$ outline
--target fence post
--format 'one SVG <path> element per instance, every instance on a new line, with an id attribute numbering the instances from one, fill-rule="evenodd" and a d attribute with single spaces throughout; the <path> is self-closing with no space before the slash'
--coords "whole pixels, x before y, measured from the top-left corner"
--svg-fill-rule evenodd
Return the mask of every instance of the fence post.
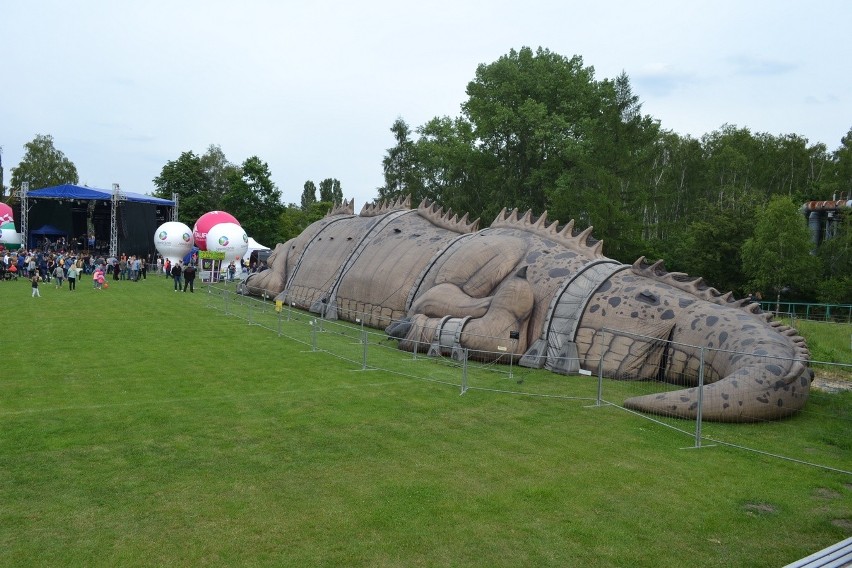
<path id="1" fill-rule="evenodd" d="M 702 345 L 700 348 L 700 360 L 699 373 L 697 411 L 696 417 L 695 448 L 701 448 L 701 436 L 703 401 L 703 391 L 705 367 L 705 349 Z"/>
<path id="2" fill-rule="evenodd" d="M 462 376 L 461 395 L 465 394 L 467 390 L 467 370 L 468 352 L 468 348 L 464 348 L 463 355 L 464 358 L 462 368 Z"/>
<path id="3" fill-rule="evenodd" d="M 596 406 L 601 406 L 602 402 L 602 382 L 603 374 L 602 376 L 603 362 L 603 356 L 601 356 L 599 360 L 598 367 L 598 378 L 597 393 Z"/>
<path id="4" fill-rule="evenodd" d="M 227 290 L 223 289 L 222 290 L 224 305 L 224 311 L 227 316 L 229 314 L 228 309 Z"/>
<path id="5" fill-rule="evenodd" d="M 252 302 L 249 300 L 246 305 L 247 305 L 247 309 L 248 313 L 247 317 L 248 321 L 248 325 L 252 325 Z M 244 299 L 247 297 L 243 297 Z"/>
<path id="6" fill-rule="evenodd" d="M 317 328 L 317 322 L 315 318 L 311 320 L 310 324 L 312 327 L 312 351 L 316 351 L 317 349 L 317 340 L 316 336 Z"/>
<path id="7" fill-rule="evenodd" d="M 281 337 L 282 333 L 282 316 L 281 311 L 278 311 L 277 326 L 278 337 Z"/>
<path id="8" fill-rule="evenodd" d="M 361 329 L 361 333 L 363 349 L 362 358 L 362 370 L 367 370 L 367 359 L 368 355 L 367 351 L 368 347 L 368 337 L 364 325 L 363 319 L 360 319 Z"/>

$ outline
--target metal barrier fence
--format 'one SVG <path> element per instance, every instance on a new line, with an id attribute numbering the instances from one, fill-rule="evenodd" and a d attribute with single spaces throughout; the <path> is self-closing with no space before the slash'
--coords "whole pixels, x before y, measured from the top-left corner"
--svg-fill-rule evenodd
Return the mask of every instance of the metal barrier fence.
<path id="1" fill-rule="evenodd" d="M 796 302 L 784 302 L 760 301 L 761 310 L 774 313 L 781 317 L 786 317 L 794 319 L 804 319 L 816 321 L 831 321 L 839 323 L 852 323 L 852 304 L 827 304 Z"/>
<path id="2" fill-rule="evenodd" d="M 283 296 L 285 300 L 274 301 L 240 294 L 226 286 L 208 285 L 207 306 L 301 344 L 310 350 L 349 361 L 361 371 L 379 370 L 457 388 L 461 394 L 474 390 L 581 401 L 587 406 L 620 408 L 689 437 L 692 448 L 725 445 L 851 475 L 852 392 L 834 393 L 813 389 L 806 406 L 792 417 L 782 420 L 759 420 L 749 424 L 730 424 L 704 421 L 699 410 L 695 421 L 671 416 L 643 414 L 626 409 L 622 403 L 629 398 L 685 388 L 702 386 L 683 380 L 680 385 L 652 380 L 637 380 L 633 377 L 604 376 L 602 360 L 577 358 L 571 361 L 580 367 L 576 375 L 564 375 L 516 365 L 520 355 L 507 349 L 493 352 L 458 348 L 435 351 L 433 344 L 421 343 L 410 351 L 400 351 L 397 341 L 382 331 L 365 325 L 372 315 L 368 313 L 347 312 L 348 321 L 325 318 L 323 313 L 311 313 L 297 307 L 306 304 L 308 297 Z M 654 348 L 673 348 L 670 342 L 617 330 L 603 330 L 636 341 L 653 342 Z M 852 365 L 841 365 L 829 362 L 810 362 L 822 369 L 827 368 L 852 380 Z M 698 348 L 702 354 L 699 378 L 704 376 L 704 361 L 711 361 L 719 350 Z"/>

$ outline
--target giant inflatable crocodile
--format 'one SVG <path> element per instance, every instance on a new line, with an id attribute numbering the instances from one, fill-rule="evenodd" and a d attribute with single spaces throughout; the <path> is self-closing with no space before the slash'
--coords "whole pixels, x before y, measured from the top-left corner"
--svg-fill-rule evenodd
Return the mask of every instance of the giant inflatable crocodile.
<path id="1" fill-rule="evenodd" d="M 624 406 L 641 411 L 693 419 L 697 412 L 700 359 L 704 359 L 702 414 L 706 420 L 738 422 L 781 418 L 798 411 L 807 401 L 812 375 L 806 343 L 795 331 L 774 321 L 755 304 L 735 299 L 681 273 L 666 273 L 661 262 L 626 265 L 601 255 L 602 242 L 590 238 L 591 228 L 575 233 L 572 222 L 560 228 L 556 222 L 503 210 L 487 229 L 477 230 L 478 221 L 471 222 L 424 202 L 414 210 L 406 199 L 391 203 L 367 205 L 355 216 L 353 202 L 344 202 L 292 240 L 277 245 L 269 260 L 270 269 L 250 276 L 243 285 L 243 292 L 281 299 L 329 318 L 358 319 L 399 339 L 400 348 L 447 353 L 466 348 L 484 358 L 505 349 L 517 357 L 519 364 L 568 374 L 581 366 L 596 369 L 600 360 L 604 376 L 625 379 L 658 379 L 687 388 L 627 399 Z"/>

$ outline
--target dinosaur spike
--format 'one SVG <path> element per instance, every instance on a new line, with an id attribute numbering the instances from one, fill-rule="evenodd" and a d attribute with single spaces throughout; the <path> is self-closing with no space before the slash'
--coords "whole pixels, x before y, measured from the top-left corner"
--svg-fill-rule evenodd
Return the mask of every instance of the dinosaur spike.
<path id="1" fill-rule="evenodd" d="M 477 230 L 479 219 L 471 223 L 468 219 L 467 213 L 459 220 L 458 214 L 453 213 L 451 209 L 445 210 L 436 204 L 428 204 L 424 201 L 418 208 L 418 213 L 435 225 L 457 233 L 469 233 Z"/>
<path id="2" fill-rule="evenodd" d="M 568 238 L 572 237 L 574 225 L 574 221 L 572 218 L 563 228 L 559 233 L 560 236 Z"/>
<path id="3" fill-rule="evenodd" d="M 545 226 L 547 222 L 547 211 L 545 210 L 535 223 L 535 227 L 540 229 L 545 227 Z"/>
<path id="4" fill-rule="evenodd" d="M 587 246 L 587 239 L 591 234 L 594 227 L 590 225 L 580 233 L 576 237 L 579 242 Z"/>
<path id="5" fill-rule="evenodd" d="M 652 264 L 648 269 L 651 272 L 658 274 L 665 274 L 664 260 L 660 259 Z"/>
<path id="6" fill-rule="evenodd" d="M 326 217 L 337 215 L 350 215 L 354 214 L 354 198 L 348 201 L 344 199 L 343 203 L 335 204 L 330 211 L 326 214 Z"/>

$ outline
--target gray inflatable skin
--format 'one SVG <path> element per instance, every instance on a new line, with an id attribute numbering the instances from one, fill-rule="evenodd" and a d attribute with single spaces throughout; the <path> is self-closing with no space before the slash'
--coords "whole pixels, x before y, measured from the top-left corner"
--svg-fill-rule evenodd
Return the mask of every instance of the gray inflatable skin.
<path id="1" fill-rule="evenodd" d="M 812 373 L 808 367 L 809 353 L 803 338 L 793 329 L 772 320 L 755 305 L 707 287 L 701 279 L 664 271 L 661 261 L 650 265 L 642 258 L 627 266 L 602 255 L 602 242 L 590 239 L 591 227 L 575 234 L 572 222 L 562 227 L 541 217 L 503 210 L 488 229 L 477 230 L 477 224 L 424 202 L 413 210 L 406 199 L 365 208 L 355 216 L 352 201 L 342 203 L 291 241 L 277 245 L 268 262 L 271 269 L 250 276 L 242 286 L 243 293 L 281 299 L 329 318 L 358 319 L 399 339 L 400 348 L 447 353 L 466 348 L 483 359 L 505 349 L 522 365 L 571 374 L 580 366 L 596 369 L 601 359 L 604 376 L 635 380 L 658 379 L 686 388 L 628 399 L 624 404 L 631 409 L 686 418 L 695 418 L 698 406 L 698 374 L 704 345 L 703 419 L 738 423 L 783 418 L 802 408 L 808 397 Z"/>

